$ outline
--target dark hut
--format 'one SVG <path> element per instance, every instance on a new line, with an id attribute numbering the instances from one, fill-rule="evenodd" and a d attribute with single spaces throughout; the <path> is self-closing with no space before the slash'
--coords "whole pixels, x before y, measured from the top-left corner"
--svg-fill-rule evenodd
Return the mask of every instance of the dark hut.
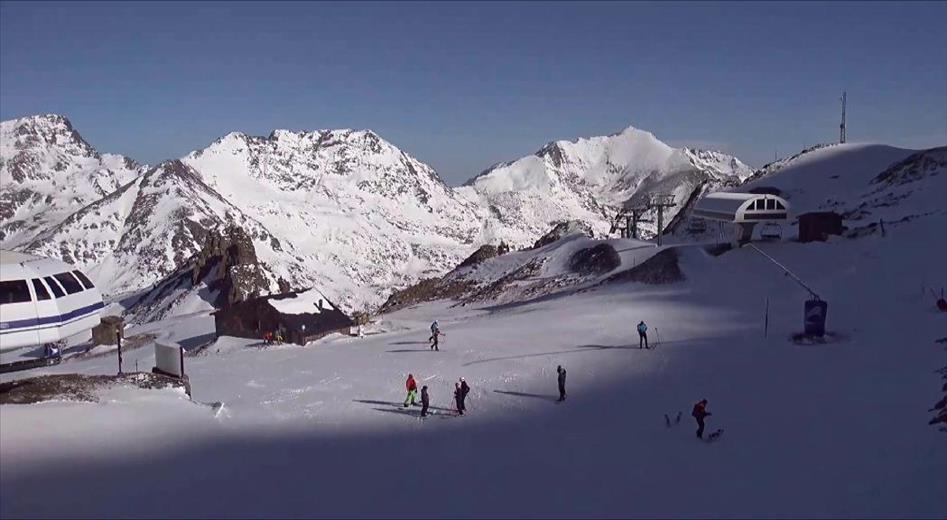
<path id="1" fill-rule="evenodd" d="M 825 241 L 829 235 L 841 235 L 843 231 L 842 218 L 840 215 L 834 212 L 812 212 L 799 215 L 799 242 Z"/>
<path id="2" fill-rule="evenodd" d="M 333 332 L 347 331 L 355 322 L 315 289 L 305 291 L 291 292 L 254 298 L 234 303 L 214 313 L 217 336 L 232 336 L 257 339 L 262 339 L 266 332 L 280 332 L 284 340 L 303 345 L 308 342 Z"/>

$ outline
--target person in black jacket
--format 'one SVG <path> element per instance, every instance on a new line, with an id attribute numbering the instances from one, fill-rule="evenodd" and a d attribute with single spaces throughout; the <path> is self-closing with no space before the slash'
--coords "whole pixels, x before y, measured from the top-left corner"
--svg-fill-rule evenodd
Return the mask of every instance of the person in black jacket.
<path id="1" fill-rule="evenodd" d="M 463 399 L 462 394 L 463 396 L 459 381 L 455 385 L 454 397 L 455 399 L 455 406 L 457 411 L 459 415 L 463 415 L 464 411 L 463 408 Z"/>
<path id="2" fill-rule="evenodd" d="M 429 405 L 429 399 L 428 388 L 425 384 L 421 390 L 421 396 L 422 408 L 420 413 L 421 417 L 426 417 Z"/>
<path id="3" fill-rule="evenodd" d="M 561 365 L 557 366 L 558 380 L 558 385 L 560 396 L 559 401 L 564 401 L 566 397 L 565 385 L 566 379 L 566 370 L 565 370 Z"/>
<path id="4" fill-rule="evenodd" d="M 470 390 L 470 388 L 463 377 L 461 377 L 459 383 L 460 394 L 459 395 L 459 402 L 458 402 L 460 413 L 463 414 L 466 409 L 465 401 L 466 397 Z"/>

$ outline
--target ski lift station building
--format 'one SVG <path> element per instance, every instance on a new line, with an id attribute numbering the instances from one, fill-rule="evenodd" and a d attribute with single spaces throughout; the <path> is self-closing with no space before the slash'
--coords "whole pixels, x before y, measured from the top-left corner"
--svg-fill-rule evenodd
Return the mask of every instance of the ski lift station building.
<path id="1" fill-rule="evenodd" d="M 789 220 L 790 204 L 784 199 L 773 194 L 759 193 L 714 192 L 706 195 L 696 203 L 691 216 L 705 219 L 733 223 L 739 225 L 741 229 L 740 241 L 745 242 L 750 240 L 755 225 L 759 223 L 770 224 L 780 224 Z"/>
<path id="2" fill-rule="evenodd" d="M 100 292 L 84 274 L 73 266 L 59 260 L 10 251 L 0 251 L 0 352 L 58 342 L 68 337 L 92 328 L 99 324 L 101 311 L 104 306 Z"/>

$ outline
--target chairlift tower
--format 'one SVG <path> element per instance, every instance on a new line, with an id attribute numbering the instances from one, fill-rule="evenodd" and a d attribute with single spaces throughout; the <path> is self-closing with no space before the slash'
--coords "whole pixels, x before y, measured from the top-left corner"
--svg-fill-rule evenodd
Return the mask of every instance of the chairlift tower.
<path id="1" fill-rule="evenodd" d="M 614 223 L 611 230 L 620 229 L 622 238 L 627 238 L 638 239 L 638 223 L 649 223 L 654 221 L 641 218 L 653 210 L 657 210 L 657 244 L 661 245 L 661 234 L 663 226 L 663 213 L 665 208 L 676 206 L 673 195 L 669 194 L 653 194 L 643 201 L 639 201 L 634 205 L 627 205 L 619 212 Z M 618 224 L 624 220 L 624 227 Z"/>
<path id="2" fill-rule="evenodd" d="M 662 238 L 664 218 L 664 209 L 676 206 L 676 203 L 672 194 L 653 194 L 649 206 L 649 207 L 657 210 L 657 227 L 656 231 L 657 245 L 662 245 Z"/>
<path id="3" fill-rule="evenodd" d="M 841 112 L 840 135 L 840 143 L 843 144 L 846 142 L 846 102 L 847 94 L 844 90 L 841 99 L 841 106 L 842 112 Z"/>

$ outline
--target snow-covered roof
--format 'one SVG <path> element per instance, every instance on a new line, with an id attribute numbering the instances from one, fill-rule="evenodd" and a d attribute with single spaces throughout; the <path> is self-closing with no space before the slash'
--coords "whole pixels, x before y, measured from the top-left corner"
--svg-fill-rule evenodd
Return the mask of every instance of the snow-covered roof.
<path id="1" fill-rule="evenodd" d="M 700 209 L 706 211 L 734 213 L 746 202 L 760 195 L 749 193 L 716 192 L 708 194 L 697 202 L 696 209 Z"/>
<path id="2" fill-rule="evenodd" d="M 313 288 L 303 292 L 298 293 L 291 297 L 279 298 L 271 298 L 267 301 L 271 306 L 281 313 L 286 314 L 319 314 L 323 310 L 335 310 L 326 297 L 317 289 Z M 322 309 L 318 306 L 321 299 L 322 303 Z"/>
<path id="3" fill-rule="evenodd" d="M 714 192 L 706 195 L 696 203 L 693 212 L 693 216 L 708 219 L 735 222 L 753 222 L 788 219 L 789 204 L 785 199 L 771 194 L 760 194 L 733 192 Z"/>

